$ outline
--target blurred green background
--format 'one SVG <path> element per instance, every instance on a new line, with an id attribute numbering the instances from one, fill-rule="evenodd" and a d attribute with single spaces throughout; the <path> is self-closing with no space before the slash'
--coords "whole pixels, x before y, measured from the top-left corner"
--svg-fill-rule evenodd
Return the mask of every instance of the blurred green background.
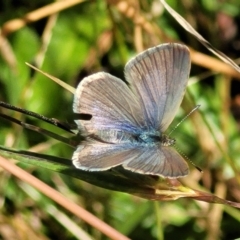
<path id="1" fill-rule="evenodd" d="M 163 8 L 158 1 L 143 0 L 121 1 L 86 1 L 47 17 L 28 23 L 23 27 L 13 31 L 7 24 L 10 20 L 23 17 L 27 14 L 51 3 L 47 0 L 31 1 L 12 1 L 2 0 L 0 14 L 1 33 L 6 42 L 1 37 L 0 76 L 0 100 L 62 121 L 73 122 L 72 103 L 73 95 L 44 76 L 31 70 L 24 62 L 30 63 L 75 87 L 83 77 L 99 71 L 106 71 L 124 80 L 124 66 L 129 59 L 145 49 L 166 42 L 182 42 L 202 54 L 211 55 L 208 51 L 182 28 Z M 240 203 L 240 188 L 236 176 L 240 174 L 231 167 L 240 168 L 240 140 L 239 131 L 240 109 L 240 81 L 232 77 L 212 71 L 210 63 L 208 68 L 192 64 L 190 84 L 183 104 L 169 130 L 175 126 L 197 103 L 201 105 L 200 111 L 206 122 L 198 114 L 191 116 L 181 124 L 173 134 L 177 141 L 177 146 L 187 157 L 204 171 L 202 174 L 192 167 L 191 174 L 183 180 L 185 184 L 196 189 L 202 187 L 219 196 Z M 69 230 L 74 222 L 94 239 L 106 239 L 108 238 L 81 220 L 75 217 L 35 190 L 4 171 L 0 171 L 0 239 L 81 239 Z M 122 193 L 114 192 L 96 187 L 85 182 L 43 169 L 17 163 L 24 169 L 62 193 L 69 198 L 132 239 L 159 239 L 156 211 L 153 202 Z M 174 202 L 159 202 L 159 211 L 165 239 L 212 239 L 235 239 L 240 237 L 240 218 L 239 210 L 187 199 L 181 199 Z M 213 45 L 233 59 L 238 58 L 240 51 L 240 0 L 224 1 L 226 0 L 198 1 L 191 0 L 175 1 L 171 0 L 167 2 L 186 19 L 191 23 L 193 27 Z M 0 118 L 0 145 L 26 150 L 31 149 L 38 152 L 71 159 L 73 151 L 70 147 L 41 135 L 21 128 Z M 41 121 L 23 116 L 1 108 L 0 111 L 32 124 L 58 132 L 58 130 Z M 56 218 L 58 213 L 70 220 L 65 222 L 60 218 Z M 5 231 L 7 225 L 9 232 Z"/>

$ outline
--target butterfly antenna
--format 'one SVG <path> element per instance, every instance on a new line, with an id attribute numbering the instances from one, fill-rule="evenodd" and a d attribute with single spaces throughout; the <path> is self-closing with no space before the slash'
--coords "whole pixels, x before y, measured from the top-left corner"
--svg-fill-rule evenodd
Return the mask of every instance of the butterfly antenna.
<path id="1" fill-rule="evenodd" d="M 174 147 L 180 155 L 194 166 L 199 172 L 203 173 L 203 170 L 192 162 L 187 156 L 187 155 L 182 152 L 178 147 L 177 148 L 175 144 Z"/>
<path id="2" fill-rule="evenodd" d="M 175 129 L 184 121 L 185 121 L 186 117 L 187 118 L 195 111 L 201 106 L 199 105 L 198 105 L 192 109 L 180 122 L 176 125 L 168 135 L 169 137 Z"/>

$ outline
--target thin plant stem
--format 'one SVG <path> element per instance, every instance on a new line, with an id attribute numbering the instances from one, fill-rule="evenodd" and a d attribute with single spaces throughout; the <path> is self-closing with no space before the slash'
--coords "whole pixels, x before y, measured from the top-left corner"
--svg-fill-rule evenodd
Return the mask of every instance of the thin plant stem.
<path id="1" fill-rule="evenodd" d="M 160 207 L 160 203 L 156 201 L 154 203 L 154 208 L 156 216 L 157 230 L 157 239 L 160 240 L 164 240 L 164 235 L 162 221 Z"/>

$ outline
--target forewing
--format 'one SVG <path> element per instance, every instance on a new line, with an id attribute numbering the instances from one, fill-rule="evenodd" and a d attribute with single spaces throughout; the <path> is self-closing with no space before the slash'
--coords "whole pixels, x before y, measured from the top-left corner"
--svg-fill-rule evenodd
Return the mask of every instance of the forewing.
<path id="1" fill-rule="evenodd" d="M 189 171 L 188 165 L 179 153 L 174 149 L 170 147 L 165 147 L 161 146 L 160 149 L 158 146 L 139 148 L 135 150 L 135 154 L 137 157 L 131 159 L 123 163 L 123 167 L 128 170 L 139 173 L 144 174 L 158 175 L 163 177 L 174 178 L 182 177 L 187 175 Z"/>
<path id="2" fill-rule="evenodd" d="M 74 99 L 73 109 L 75 113 L 88 114 L 92 116 L 91 120 L 86 121 L 84 120 L 76 120 L 77 124 L 84 127 L 88 133 L 95 133 L 98 131 L 112 129 L 134 133 L 140 131 L 144 124 L 144 119 L 141 112 L 139 103 L 130 89 L 122 80 L 103 72 L 99 72 L 83 79 L 77 88 Z"/>
<path id="3" fill-rule="evenodd" d="M 138 100 L 143 108 L 144 116 L 150 130 L 155 129 L 164 132 L 172 121 L 182 101 L 188 80 L 190 69 L 190 57 L 188 48 L 180 44 L 173 43 L 169 44 L 163 44 L 149 49 L 135 57 L 126 64 L 125 71 L 125 76 Z"/>

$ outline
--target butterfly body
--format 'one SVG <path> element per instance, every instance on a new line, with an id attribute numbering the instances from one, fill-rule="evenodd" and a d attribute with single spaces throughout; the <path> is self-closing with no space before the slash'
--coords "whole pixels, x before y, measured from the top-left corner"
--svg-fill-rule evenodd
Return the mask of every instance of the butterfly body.
<path id="1" fill-rule="evenodd" d="M 138 55 L 127 63 L 125 69 L 125 77 L 129 85 L 128 85 L 121 80 L 109 74 L 102 72 L 91 75 L 83 79 L 77 88 L 75 95 L 73 108 L 75 113 L 82 114 L 88 114 L 93 117 L 89 120 L 76 120 L 80 131 L 84 131 L 87 137 L 85 142 L 81 143 L 78 147 L 73 156 L 73 163 L 77 168 L 90 171 L 103 171 L 121 165 L 128 170 L 144 174 L 158 175 L 163 177 L 174 178 L 184 176 L 188 174 L 188 165 L 178 152 L 172 146 L 176 141 L 168 137 L 164 133 L 172 121 L 181 103 L 187 84 L 188 77 L 190 69 L 190 58 L 188 49 L 184 45 L 178 44 L 163 44 L 156 47 L 149 49 Z"/>
<path id="2" fill-rule="evenodd" d="M 98 131 L 96 135 L 89 136 L 89 139 L 96 140 L 102 142 L 115 144 L 122 143 L 130 143 L 143 146 L 158 145 L 169 146 L 174 145 L 175 141 L 175 139 L 169 138 L 166 134 L 162 134 L 158 131 L 145 132 L 137 134 L 132 135 L 132 134 L 117 130 L 112 129 L 110 130 L 106 130 Z"/>

